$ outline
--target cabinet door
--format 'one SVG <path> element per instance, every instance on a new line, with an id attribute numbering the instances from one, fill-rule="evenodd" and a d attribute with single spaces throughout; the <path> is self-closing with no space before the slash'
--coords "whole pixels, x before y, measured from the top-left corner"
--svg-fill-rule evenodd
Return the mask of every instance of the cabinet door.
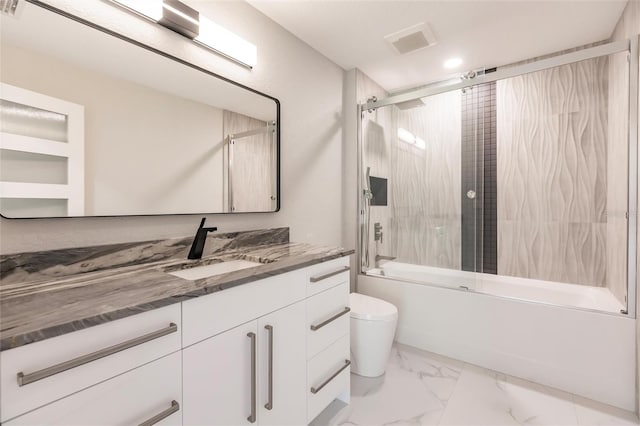
<path id="1" fill-rule="evenodd" d="M 252 349 L 252 333 L 257 342 L 257 321 L 252 321 L 183 349 L 183 393 L 184 403 L 183 420 L 185 425 L 244 425 L 251 424 L 249 418 L 252 412 L 252 371 L 254 367 Z"/>
<path id="2" fill-rule="evenodd" d="M 260 390 L 258 399 L 259 421 L 260 425 L 297 425 L 306 424 L 306 309 L 305 300 L 261 317 L 258 321 L 259 351 L 258 365 Z M 266 407 L 270 401 L 271 408 Z"/>

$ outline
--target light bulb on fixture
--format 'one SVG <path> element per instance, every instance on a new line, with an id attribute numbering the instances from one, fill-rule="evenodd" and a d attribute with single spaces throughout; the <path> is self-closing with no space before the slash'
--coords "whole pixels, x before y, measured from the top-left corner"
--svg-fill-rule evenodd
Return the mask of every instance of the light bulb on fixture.
<path id="1" fill-rule="evenodd" d="M 253 68 L 257 62 L 257 50 L 256 46 L 203 16 L 197 11 L 177 0 L 111 0 L 114 2 L 172 30 L 221 55 L 249 68 Z"/>
<path id="2" fill-rule="evenodd" d="M 255 66 L 257 59 L 257 47 L 228 30 L 215 23 L 204 16 L 200 16 L 200 34 L 194 38 L 194 41 L 209 47 L 225 55 L 232 56 L 226 52 L 233 52 L 232 58 L 251 67 Z"/>
<path id="3" fill-rule="evenodd" d="M 459 67 L 463 62 L 461 58 L 457 57 L 453 58 L 451 58 L 445 61 L 443 65 L 445 69 L 451 69 Z"/>
<path id="4" fill-rule="evenodd" d="M 118 3 L 135 12 L 156 22 L 163 18 L 163 0 L 148 0 L 144 1 L 136 0 L 112 0 L 117 3 Z"/>

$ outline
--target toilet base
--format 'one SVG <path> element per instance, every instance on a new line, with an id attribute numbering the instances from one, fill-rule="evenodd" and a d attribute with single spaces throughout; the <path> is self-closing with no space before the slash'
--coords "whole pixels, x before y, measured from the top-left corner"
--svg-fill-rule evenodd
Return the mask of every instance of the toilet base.
<path id="1" fill-rule="evenodd" d="M 385 373 L 387 364 L 391 351 L 396 327 L 397 319 L 386 321 L 370 321 L 351 318 L 351 372 L 357 375 L 367 377 L 373 378 L 381 376 Z"/>

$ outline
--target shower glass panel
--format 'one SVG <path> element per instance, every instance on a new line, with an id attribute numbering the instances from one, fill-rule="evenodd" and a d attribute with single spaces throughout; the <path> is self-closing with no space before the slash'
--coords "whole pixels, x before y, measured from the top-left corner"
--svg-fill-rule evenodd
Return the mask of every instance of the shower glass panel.
<path id="1" fill-rule="evenodd" d="M 603 56 L 497 81 L 497 163 L 493 166 L 497 179 L 497 261 L 499 275 L 524 278 L 536 290 L 549 287 L 551 291 L 559 290 L 550 301 L 560 304 L 571 304 L 615 312 L 626 310 L 627 286 L 627 267 L 628 143 L 628 64 L 626 51 L 612 55 Z M 592 303 L 585 300 L 591 298 L 598 302 Z"/>
<path id="2" fill-rule="evenodd" d="M 364 221 L 361 235 L 363 246 L 363 270 L 370 274 L 390 276 L 411 280 L 420 280 L 412 266 L 420 265 L 439 278 L 432 283 L 473 290 L 477 280 L 475 274 L 463 273 L 463 259 L 474 268 L 476 263 L 476 235 L 462 235 L 465 228 L 475 231 L 478 215 L 478 203 L 482 198 L 482 192 L 477 186 L 477 177 L 482 165 L 475 161 L 475 153 L 483 144 L 482 120 L 475 120 L 477 114 L 483 117 L 484 104 L 478 102 L 477 93 L 473 104 L 472 88 L 447 92 L 426 98 L 376 109 L 372 112 L 363 114 L 362 128 L 363 142 Z M 381 189 L 386 193 L 386 203 L 379 203 Z M 463 257 L 464 243 L 468 243 L 470 248 Z M 468 110 L 463 108 L 463 101 L 469 104 Z M 469 155 L 463 155 L 463 150 L 467 150 Z M 461 161 L 468 156 L 468 162 Z"/>
<path id="3" fill-rule="evenodd" d="M 477 84 L 403 102 L 393 103 L 362 113 L 361 136 L 362 201 L 361 234 L 362 273 L 549 304 L 617 313 L 627 313 L 627 284 L 629 176 L 629 72 L 628 51 L 621 52 L 514 75 L 503 79 L 485 78 Z M 375 202 L 384 188 L 387 203 Z"/>

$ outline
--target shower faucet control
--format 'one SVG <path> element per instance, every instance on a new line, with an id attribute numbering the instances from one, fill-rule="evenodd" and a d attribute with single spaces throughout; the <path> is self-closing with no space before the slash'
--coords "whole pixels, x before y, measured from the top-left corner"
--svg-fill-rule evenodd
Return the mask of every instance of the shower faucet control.
<path id="1" fill-rule="evenodd" d="M 380 243 L 383 243 L 383 236 L 382 227 L 381 223 L 377 222 L 375 223 L 374 224 L 374 241 L 380 241 Z"/>

